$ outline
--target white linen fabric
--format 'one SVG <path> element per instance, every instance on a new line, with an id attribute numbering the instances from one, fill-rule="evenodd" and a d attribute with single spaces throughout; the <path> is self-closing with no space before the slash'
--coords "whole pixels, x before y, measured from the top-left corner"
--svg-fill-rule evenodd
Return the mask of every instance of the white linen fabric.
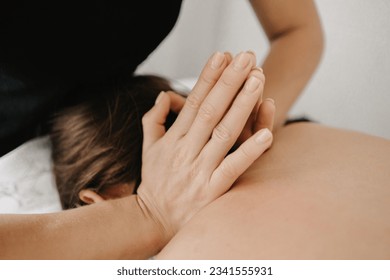
<path id="1" fill-rule="evenodd" d="M 9 153 L 0 158 L 0 213 L 45 213 L 58 211 L 62 210 L 52 170 L 51 151 L 50 140 L 47 136 L 30 140 Z"/>

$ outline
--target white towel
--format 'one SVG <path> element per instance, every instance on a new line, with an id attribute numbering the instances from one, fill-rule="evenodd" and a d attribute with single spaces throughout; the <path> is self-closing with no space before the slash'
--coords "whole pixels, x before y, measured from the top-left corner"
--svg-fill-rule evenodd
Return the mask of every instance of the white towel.
<path id="1" fill-rule="evenodd" d="M 48 137 L 40 137 L 27 142 L 0 158 L 0 213 L 44 213 L 60 211 L 62 210 L 52 171 L 51 150 L 50 141 Z"/>

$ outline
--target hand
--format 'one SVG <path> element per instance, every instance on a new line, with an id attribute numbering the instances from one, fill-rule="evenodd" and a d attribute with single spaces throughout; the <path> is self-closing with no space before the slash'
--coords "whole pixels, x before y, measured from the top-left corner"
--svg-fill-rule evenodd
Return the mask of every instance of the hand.
<path id="1" fill-rule="evenodd" d="M 265 128 L 270 129 L 268 130 L 273 131 L 274 124 L 275 112 L 274 99 L 268 98 L 264 101 L 267 103 L 263 103 L 262 98 L 262 94 L 253 109 L 235 145 L 239 145 L 246 141 L 249 138 L 258 131 Z M 260 71 L 263 73 L 263 70 L 259 67 L 255 67 Z M 270 101 L 273 104 L 269 104 Z"/>
<path id="2" fill-rule="evenodd" d="M 274 99 L 268 98 L 263 101 L 261 99 L 258 101 L 246 123 L 245 126 L 237 140 L 234 146 L 237 147 L 248 139 L 252 136 L 258 131 L 266 128 L 272 132 L 274 127 L 275 111 L 275 104 Z"/>
<path id="3" fill-rule="evenodd" d="M 232 154 L 226 155 L 238 138 L 247 120 L 263 91 L 264 79 L 263 73 L 257 69 L 253 69 L 255 62 L 254 54 L 243 52 L 236 56 L 231 63 L 229 57 L 217 52 L 208 62 L 202 72 L 198 81 L 189 95 L 175 122 L 167 132 L 163 125 L 171 107 L 177 107 L 179 102 L 172 94 L 160 93 L 155 105 L 143 118 L 144 139 L 143 148 L 142 182 L 138 190 L 138 201 L 145 214 L 154 220 L 162 230 L 163 236 L 167 241 L 199 210 L 226 192 L 236 180 L 272 143 L 272 135 L 269 129 L 263 129 L 255 133 L 244 142 Z M 273 115 L 267 115 L 269 123 L 264 125 L 269 126 L 273 121 Z M 273 108 L 273 104 L 269 101 L 264 108 Z"/>

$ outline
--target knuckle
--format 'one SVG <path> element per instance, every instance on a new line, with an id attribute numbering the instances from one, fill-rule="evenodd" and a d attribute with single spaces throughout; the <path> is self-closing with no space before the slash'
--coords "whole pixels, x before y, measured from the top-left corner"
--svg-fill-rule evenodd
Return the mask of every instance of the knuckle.
<path id="1" fill-rule="evenodd" d="M 232 134 L 228 128 L 224 125 L 222 124 L 220 124 L 214 128 L 212 136 L 212 139 L 214 139 L 220 142 L 229 142 L 232 138 Z"/>
<path id="2" fill-rule="evenodd" d="M 253 156 L 253 154 L 246 145 L 244 145 L 240 147 L 239 150 L 242 156 L 247 160 L 252 160 Z"/>
<path id="3" fill-rule="evenodd" d="M 198 109 L 199 108 L 201 103 L 201 99 L 197 93 L 196 92 L 192 92 L 187 98 L 186 101 L 190 108 L 194 109 Z"/>
<path id="4" fill-rule="evenodd" d="M 216 111 L 215 107 L 212 104 L 208 103 L 204 103 L 200 108 L 199 113 L 199 117 L 203 120 L 208 122 L 209 121 L 213 120 L 214 116 L 215 118 Z"/>
<path id="5" fill-rule="evenodd" d="M 224 176 L 229 179 L 238 177 L 238 172 L 236 168 L 232 162 L 228 160 L 226 160 L 222 162 L 221 167 L 221 171 Z"/>
<path id="6" fill-rule="evenodd" d="M 205 74 L 200 77 L 200 81 L 204 84 L 212 86 L 213 85 L 217 82 L 218 78 L 218 77 L 212 74 Z"/>
<path id="7" fill-rule="evenodd" d="M 233 79 L 228 77 L 227 75 L 223 75 L 220 80 L 221 84 L 225 87 L 228 88 L 232 88 L 234 84 Z"/>

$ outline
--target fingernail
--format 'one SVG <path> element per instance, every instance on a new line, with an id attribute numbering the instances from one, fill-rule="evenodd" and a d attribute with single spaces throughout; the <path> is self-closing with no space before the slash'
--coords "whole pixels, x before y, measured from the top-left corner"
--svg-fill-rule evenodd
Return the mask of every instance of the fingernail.
<path id="1" fill-rule="evenodd" d="M 260 79 L 256 78 L 258 77 L 252 76 L 251 76 L 246 83 L 245 86 L 246 89 L 251 92 L 255 91 L 259 86 L 260 84 Z"/>
<path id="2" fill-rule="evenodd" d="M 265 101 L 268 101 L 275 105 L 275 103 L 274 99 L 270 98 L 266 98 Z"/>
<path id="3" fill-rule="evenodd" d="M 246 52 L 255 56 L 256 56 L 256 53 L 255 52 L 251 50 L 247 50 Z"/>
<path id="4" fill-rule="evenodd" d="M 221 67 L 222 64 L 225 58 L 225 55 L 220 52 L 217 52 L 213 55 L 211 63 L 211 68 L 215 70 Z"/>
<path id="5" fill-rule="evenodd" d="M 263 69 L 260 67 L 257 66 L 252 69 L 253 70 L 257 70 L 261 72 L 262 73 L 263 73 Z"/>
<path id="6" fill-rule="evenodd" d="M 155 104 L 158 104 L 162 99 L 165 94 L 164 90 L 163 92 L 162 90 L 156 99 L 155 102 Z"/>
<path id="7" fill-rule="evenodd" d="M 272 134 L 269 129 L 266 128 L 261 130 L 255 139 L 255 142 L 258 144 L 263 144 L 267 142 L 271 139 L 272 135 Z"/>
<path id="8" fill-rule="evenodd" d="M 241 52 L 234 60 L 234 67 L 232 67 L 236 70 L 241 70 L 245 68 L 250 62 L 250 55 L 247 53 Z"/>
<path id="9" fill-rule="evenodd" d="M 228 60 L 232 60 L 233 58 L 232 54 L 230 52 L 226 51 L 225 53 L 224 51 L 224 55 L 228 57 Z"/>

